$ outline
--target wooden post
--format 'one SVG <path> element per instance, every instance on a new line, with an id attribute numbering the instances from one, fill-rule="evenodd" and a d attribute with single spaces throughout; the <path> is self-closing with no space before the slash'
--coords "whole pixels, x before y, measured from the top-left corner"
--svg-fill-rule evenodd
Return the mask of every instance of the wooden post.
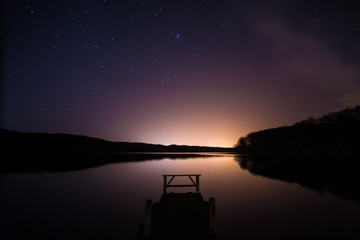
<path id="1" fill-rule="evenodd" d="M 196 193 L 199 193 L 199 175 L 197 175 L 196 178 Z"/>
<path id="2" fill-rule="evenodd" d="M 167 192 L 167 176 L 165 175 L 163 175 L 163 194 L 166 194 Z"/>
<path id="3" fill-rule="evenodd" d="M 210 198 L 209 201 L 209 206 L 210 228 L 210 235 L 215 235 L 216 233 L 216 224 L 215 207 L 215 198 Z"/>
<path id="4" fill-rule="evenodd" d="M 152 200 L 147 200 L 145 205 L 145 209 L 144 226 L 144 237 L 150 237 L 151 233 L 151 224 L 152 206 Z"/>

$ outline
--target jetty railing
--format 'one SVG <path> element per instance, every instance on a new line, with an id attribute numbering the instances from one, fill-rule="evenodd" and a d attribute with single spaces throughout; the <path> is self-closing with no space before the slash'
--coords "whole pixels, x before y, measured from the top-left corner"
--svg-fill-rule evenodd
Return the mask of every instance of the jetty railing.
<path id="1" fill-rule="evenodd" d="M 201 174 L 186 174 L 182 175 L 162 175 L 163 177 L 163 193 L 166 194 L 167 192 L 167 188 L 170 187 L 195 187 L 196 189 L 196 193 L 197 193 L 201 192 L 199 190 L 200 178 Z M 190 180 L 192 184 L 171 184 L 175 177 L 188 177 Z M 193 178 L 191 177 L 195 177 L 195 181 Z M 169 182 L 168 180 L 169 178 Z"/>
<path id="2" fill-rule="evenodd" d="M 145 202 L 145 213 L 143 226 L 141 227 L 142 233 L 139 230 L 139 239 L 143 240 L 156 239 L 174 239 L 180 236 L 199 236 L 199 239 L 208 239 L 219 240 L 216 230 L 215 198 L 210 197 L 209 202 L 205 202 L 199 190 L 199 182 L 200 174 L 186 174 L 182 175 L 163 175 L 163 194 L 159 202 L 154 204 L 150 199 Z M 196 187 L 196 194 L 192 193 L 175 193 L 167 194 L 167 187 Z M 172 182 L 177 177 L 184 178 L 191 183 L 189 184 L 173 184 Z M 209 212 L 205 215 L 205 211 Z M 189 219 L 190 214 L 192 217 Z"/>

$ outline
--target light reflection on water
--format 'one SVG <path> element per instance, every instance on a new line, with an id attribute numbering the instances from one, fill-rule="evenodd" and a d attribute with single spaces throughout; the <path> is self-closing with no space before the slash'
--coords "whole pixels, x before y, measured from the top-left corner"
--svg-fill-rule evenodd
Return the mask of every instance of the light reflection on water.
<path id="1" fill-rule="evenodd" d="M 291 239 L 338 237 L 345 239 L 356 239 L 359 235 L 360 204 L 340 199 L 328 194 L 322 195 L 295 184 L 253 175 L 239 167 L 233 156 L 228 155 L 222 157 L 183 159 L 176 160 L 172 159 L 111 164 L 86 170 L 61 173 L 19 174 L 11 174 L 0 176 L 0 188 L 1 198 L 0 213 L 1 235 L 5 235 L 5 239 L 31 238 L 44 239 L 136 239 L 139 223 L 143 221 L 144 205 L 147 199 L 158 201 L 162 193 L 162 174 L 200 174 L 200 190 L 205 200 L 215 196 L 217 213 L 217 230 L 223 239 L 260 239 L 264 238 Z"/>

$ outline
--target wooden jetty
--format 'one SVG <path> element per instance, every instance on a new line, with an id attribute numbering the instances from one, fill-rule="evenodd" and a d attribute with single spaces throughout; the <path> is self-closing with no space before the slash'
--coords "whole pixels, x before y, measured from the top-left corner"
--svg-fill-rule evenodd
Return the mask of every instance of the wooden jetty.
<path id="1" fill-rule="evenodd" d="M 141 225 L 139 233 L 139 239 L 187 239 L 195 240 L 200 239 L 219 239 L 216 232 L 215 219 L 215 199 L 210 197 L 209 201 L 204 201 L 199 189 L 200 174 L 188 174 L 184 175 L 163 175 L 163 193 L 158 203 L 152 203 L 152 200 L 147 200 L 145 206 L 145 212 L 144 223 Z M 195 192 L 181 193 L 168 193 L 168 189 L 173 187 L 195 187 Z M 189 179 L 191 184 L 172 184 L 172 181 L 176 178 L 184 178 L 184 177 Z"/>

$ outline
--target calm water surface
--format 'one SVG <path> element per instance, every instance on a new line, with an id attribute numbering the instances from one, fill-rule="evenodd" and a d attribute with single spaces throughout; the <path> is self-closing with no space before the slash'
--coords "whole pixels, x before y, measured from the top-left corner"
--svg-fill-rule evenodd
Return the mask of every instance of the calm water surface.
<path id="1" fill-rule="evenodd" d="M 0 175 L 0 239 L 136 239 L 138 228 L 143 219 L 145 200 L 150 199 L 157 203 L 162 193 L 162 174 L 200 174 L 200 190 L 205 200 L 216 197 L 217 230 L 222 239 L 307 239 L 311 238 L 326 239 L 336 238 L 347 239 L 360 239 L 360 204 L 352 201 L 344 200 L 328 194 L 322 194 L 306 189 L 295 183 L 289 183 L 253 175 L 240 168 L 234 157 L 230 155 L 225 156 L 176 160 L 167 159 L 139 162 L 118 163 L 85 170 L 57 173 L 23 174 L 12 174 Z"/>

